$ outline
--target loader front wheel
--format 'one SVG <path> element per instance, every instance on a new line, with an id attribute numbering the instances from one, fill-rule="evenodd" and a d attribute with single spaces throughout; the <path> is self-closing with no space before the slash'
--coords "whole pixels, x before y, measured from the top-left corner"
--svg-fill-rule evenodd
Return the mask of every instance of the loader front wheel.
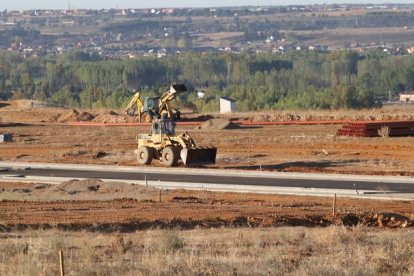
<path id="1" fill-rule="evenodd" d="M 139 148 L 137 154 L 137 160 L 139 164 L 144 165 L 149 165 L 152 161 L 153 157 L 151 148 L 150 148 L 146 146 L 143 146 Z"/>
<path id="2" fill-rule="evenodd" d="M 176 165 L 179 157 L 177 152 L 173 146 L 168 146 L 164 148 L 162 152 L 162 160 L 163 164 L 169 167 Z"/>
<path id="3" fill-rule="evenodd" d="M 149 112 L 144 112 L 141 116 L 141 122 L 148 123 L 152 122 L 153 117 L 151 113 Z"/>

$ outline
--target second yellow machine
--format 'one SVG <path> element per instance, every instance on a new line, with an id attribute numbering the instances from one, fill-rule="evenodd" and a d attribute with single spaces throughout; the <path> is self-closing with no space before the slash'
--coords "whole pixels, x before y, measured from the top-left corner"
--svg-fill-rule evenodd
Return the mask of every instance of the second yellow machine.
<path id="1" fill-rule="evenodd" d="M 150 122 L 155 118 L 160 118 L 164 117 L 176 120 L 180 119 L 180 112 L 176 109 L 172 107 L 171 102 L 173 100 L 181 93 L 187 92 L 186 86 L 182 84 L 172 84 L 169 90 L 159 97 L 146 97 L 142 100 L 140 92 L 135 93 L 125 110 L 128 115 L 133 116 L 137 116 L 140 121 L 146 123 Z"/>

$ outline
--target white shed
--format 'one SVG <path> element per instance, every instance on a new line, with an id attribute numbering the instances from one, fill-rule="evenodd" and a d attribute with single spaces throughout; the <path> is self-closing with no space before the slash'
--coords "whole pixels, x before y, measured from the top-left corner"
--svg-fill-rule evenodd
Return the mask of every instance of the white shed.
<path id="1" fill-rule="evenodd" d="M 229 113 L 236 112 L 236 102 L 233 100 L 229 98 L 225 97 L 221 97 L 220 100 L 220 113 Z"/>
<path id="2" fill-rule="evenodd" d="M 400 102 L 407 103 L 414 103 L 414 94 L 412 93 L 408 93 L 406 94 L 400 94 Z"/>

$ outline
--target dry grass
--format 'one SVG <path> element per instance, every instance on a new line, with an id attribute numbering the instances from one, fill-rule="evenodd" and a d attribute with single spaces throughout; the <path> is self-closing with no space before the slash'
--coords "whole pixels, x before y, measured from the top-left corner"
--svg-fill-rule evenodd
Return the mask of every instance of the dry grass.
<path id="1" fill-rule="evenodd" d="M 126 234 L 104 234 L 77 232 L 39 231 L 9 235 L 4 234 L 0 236 L 0 275 L 58 275 L 58 250 L 64 250 L 67 275 L 225 275 L 282 275 L 286 274 L 301 275 L 374 275 L 382 274 L 391 275 L 414 275 L 414 230 L 378 231 L 361 227 L 350 228 L 340 227 L 332 227 L 321 229 L 291 228 L 247 229 L 225 229 L 182 231 L 164 231 L 156 230 Z"/>

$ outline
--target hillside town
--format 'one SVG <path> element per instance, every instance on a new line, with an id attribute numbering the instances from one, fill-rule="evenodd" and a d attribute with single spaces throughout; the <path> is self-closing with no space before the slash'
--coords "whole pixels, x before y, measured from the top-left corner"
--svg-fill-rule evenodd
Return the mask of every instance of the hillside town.
<path id="1" fill-rule="evenodd" d="M 74 49 L 101 56 L 110 59 L 131 59 L 141 56 L 153 56 L 160 57 L 179 54 L 184 51 L 203 52 L 257 53 L 266 52 L 281 55 L 291 51 L 329 51 L 341 49 L 351 49 L 363 52 L 367 49 L 379 49 L 385 53 L 395 55 L 414 54 L 413 28 L 414 24 L 413 5 L 324 5 L 268 7 L 201 8 L 189 9 L 168 8 L 162 9 L 105 9 L 99 10 L 71 9 L 70 5 L 65 10 L 44 10 L 0 11 L 0 50 L 18 53 L 25 58 L 34 57 L 55 56 Z M 395 21 L 396 14 L 403 18 Z M 343 38 L 338 37 L 338 32 L 343 33 Z"/>

